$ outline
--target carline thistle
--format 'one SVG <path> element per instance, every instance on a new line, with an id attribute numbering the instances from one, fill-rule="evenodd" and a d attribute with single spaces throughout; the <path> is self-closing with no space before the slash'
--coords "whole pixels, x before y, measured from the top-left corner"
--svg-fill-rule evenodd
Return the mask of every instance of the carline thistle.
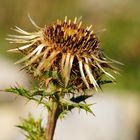
<path id="1" fill-rule="evenodd" d="M 9 35 L 9 38 L 6 38 L 12 43 L 18 43 L 23 44 L 22 46 L 8 51 L 20 52 L 25 56 L 15 63 L 24 63 L 23 69 L 27 69 L 34 77 L 43 77 L 47 71 L 56 71 L 60 74 L 61 84 L 62 82 L 65 88 L 69 85 L 74 85 L 78 89 L 83 90 L 93 88 L 97 91 L 102 83 L 103 75 L 107 75 L 110 79 L 115 80 L 115 78 L 111 75 L 110 71 L 116 72 L 114 68 L 111 64 L 115 61 L 106 57 L 103 52 L 100 46 L 100 42 L 95 32 L 91 29 L 92 25 L 88 27 L 84 27 L 81 20 L 80 20 L 75 17 L 74 21 L 68 20 L 66 16 L 63 21 L 57 19 L 57 22 L 49 25 L 46 25 L 42 28 L 36 25 L 34 21 L 29 17 L 32 23 L 36 27 L 36 31 L 31 33 L 23 30 L 19 27 L 15 27 L 14 31 L 20 34 L 18 35 Z"/>

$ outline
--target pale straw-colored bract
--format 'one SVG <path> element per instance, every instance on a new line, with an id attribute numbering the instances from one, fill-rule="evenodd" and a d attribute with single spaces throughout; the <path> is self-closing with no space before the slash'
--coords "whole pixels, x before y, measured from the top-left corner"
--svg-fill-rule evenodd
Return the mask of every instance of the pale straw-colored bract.
<path id="1" fill-rule="evenodd" d="M 86 27 L 82 26 L 82 21 L 75 18 L 73 22 L 65 17 L 64 21 L 59 20 L 58 19 L 56 23 L 46 26 L 43 28 L 38 27 L 30 17 L 29 17 L 32 23 L 36 28 L 36 32 L 32 32 L 32 33 L 25 31 L 18 27 L 15 27 L 14 31 L 20 34 L 18 35 L 9 35 L 9 38 L 6 38 L 12 43 L 17 43 L 22 44 L 21 47 L 9 50 L 13 52 L 20 52 L 25 55 L 23 58 L 16 62 L 16 64 L 20 63 L 24 63 L 24 67 L 26 68 L 30 67 L 34 76 L 40 76 L 44 73 L 49 70 L 57 70 L 61 75 L 66 87 L 70 83 L 72 83 L 79 87 L 86 89 L 87 88 L 89 89 L 94 87 L 97 91 L 99 84 L 98 80 L 99 80 L 103 74 L 114 80 L 115 79 L 108 71 L 108 69 L 114 71 L 110 64 L 113 60 L 108 60 L 102 53 L 98 39 L 95 34 L 95 32 L 91 30 L 92 26 Z"/>

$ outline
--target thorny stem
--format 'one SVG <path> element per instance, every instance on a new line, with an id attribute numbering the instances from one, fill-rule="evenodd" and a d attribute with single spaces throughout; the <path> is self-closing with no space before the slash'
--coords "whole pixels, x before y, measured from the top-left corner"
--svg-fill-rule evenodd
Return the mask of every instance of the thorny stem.
<path id="1" fill-rule="evenodd" d="M 53 138 L 56 126 L 57 121 L 59 114 L 59 106 L 57 102 L 53 101 L 50 102 L 52 103 L 51 110 L 48 110 L 48 117 L 46 131 L 46 140 L 53 140 Z"/>

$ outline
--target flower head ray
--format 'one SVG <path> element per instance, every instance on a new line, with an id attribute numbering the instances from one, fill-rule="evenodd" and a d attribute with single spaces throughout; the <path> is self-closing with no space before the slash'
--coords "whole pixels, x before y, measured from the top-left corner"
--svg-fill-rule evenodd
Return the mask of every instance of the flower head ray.
<path id="1" fill-rule="evenodd" d="M 91 83 L 92 83 L 96 90 L 97 91 L 98 84 L 97 83 L 94 77 L 88 64 L 85 63 L 84 66 L 87 74 Z"/>
<path id="2" fill-rule="evenodd" d="M 40 28 L 33 20 L 30 15 L 29 13 L 28 16 L 28 17 L 33 26 L 37 29 L 41 29 Z"/>
<path id="3" fill-rule="evenodd" d="M 13 49 L 7 50 L 10 52 L 18 51 L 26 49 L 30 47 L 31 45 L 32 47 L 32 44 L 29 44 L 25 45 L 21 47 Z"/>
<path id="4" fill-rule="evenodd" d="M 98 38 L 92 29 L 92 25 L 85 27 L 82 25 L 82 21 L 76 17 L 73 22 L 66 17 L 65 17 L 64 21 L 59 20 L 55 23 L 47 26 L 46 24 L 44 28 L 41 28 L 35 24 L 35 22 L 28 16 L 33 25 L 36 27 L 37 31 L 31 33 L 27 32 L 16 26 L 14 30 L 21 35 L 9 35 L 9 38 L 6 38 L 12 43 L 20 43 L 25 45 L 18 48 L 12 49 L 8 51 L 15 51 L 24 52 L 25 56 L 20 60 L 15 63 L 24 63 L 26 68 L 32 74 L 36 77 L 42 75 L 43 77 L 47 71 L 52 70 L 50 71 L 57 70 L 61 75 L 61 79 L 66 88 L 69 84 L 74 83 L 76 87 L 83 89 L 89 88 L 95 88 L 96 90 L 100 87 L 100 83 L 97 79 L 101 79 L 102 75 L 105 75 L 113 79 L 116 79 L 108 72 L 108 68 L 113 70 L 111 65 L 114 61 L 104 56 L 101 50 L 99 40 Z"/>
<path id="5" fill-rule="evenodd" d="M 15 25 L 15 29 L 11 29 L 21 34 L 26 35 L 31 35 L 31 33 L 29 33 L 16 26 Z"/>
<path id="6" fill-rule="evenodd" d="M 89 90 L 89 88 L 90 88 L 85 76 L 83 69 L 83 64 L 81 60 L 79 62 L 79 67 L 82 78 L 82 79 Z"/>

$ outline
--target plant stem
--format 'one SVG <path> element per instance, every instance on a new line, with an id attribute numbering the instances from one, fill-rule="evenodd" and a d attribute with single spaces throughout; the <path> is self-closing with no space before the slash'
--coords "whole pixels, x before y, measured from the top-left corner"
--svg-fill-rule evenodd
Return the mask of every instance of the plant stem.
<path id="1" fill-rule="evenodd" d="M 51 109 L 52 110 L 48 110 L 48 120 L 46 130 L 46 140 L 53 140 L 53 138 L 56 126 L 57 121 L 59 114 L 59 107 L 57 102 L 51 101 L 52 104 Z"/>

